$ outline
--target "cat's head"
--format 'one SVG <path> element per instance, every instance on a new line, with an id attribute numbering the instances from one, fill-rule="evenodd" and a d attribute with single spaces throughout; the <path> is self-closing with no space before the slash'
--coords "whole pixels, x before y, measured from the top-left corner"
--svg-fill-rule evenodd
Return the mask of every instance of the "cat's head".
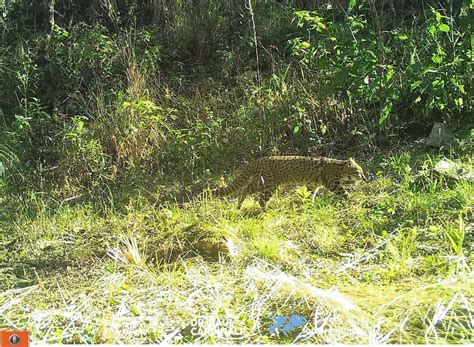
<path id="1" fill-rule="evenodd" d="M 349 159 L 344 161 L 345 164 L 342 171 L 341 178 L 346 181 L 353 182 L 363 180 L 367 180 L 362 169 L 359 164 L 357 164 L 353 158 L 349 158 Z"/>

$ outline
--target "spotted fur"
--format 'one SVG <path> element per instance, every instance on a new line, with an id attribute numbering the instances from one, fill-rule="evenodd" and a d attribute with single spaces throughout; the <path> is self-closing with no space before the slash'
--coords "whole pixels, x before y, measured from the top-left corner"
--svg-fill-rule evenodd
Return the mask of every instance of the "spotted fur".
<path id="1" fill-rule="evenodd" d="M 239 208 L 247 196 L 255 193 L 259 193 L 259 202 L 262 207 L 265 207 L 268 201 L 280 185 L 293 183 L 308 184 L 323 186 L 339 196 L 346 197 L 350 195 L 340 183 L 347 181 L 358 181 L 365 177 L 362 169 L 351 157 L 347 160 L 340 160 L 321 157 L 287 156 L 273 156 L 259 159 L 251 163 L 244 167 L 240 175 L 231 183 L 226 187 L 214 189 L 211 194 L 216 197 L 233 196 L 239 196 Z"/>

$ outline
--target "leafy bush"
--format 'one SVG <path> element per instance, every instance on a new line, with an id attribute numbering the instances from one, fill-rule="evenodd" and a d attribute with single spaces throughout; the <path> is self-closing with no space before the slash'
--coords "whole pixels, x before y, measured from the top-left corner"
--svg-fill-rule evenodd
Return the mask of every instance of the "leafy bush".
<path id="1" fill-rule="evenodd" d="M 373 116 L 372 122 L 384 126 L 392 117 L 399 117 L 393 122 L 432 119 L 454 121 L 467 114 L 470 107 L 466 87 L 469 83 L 471 71 L 468 28 L 463 20 L 469 13 L 466 5 L 462 10 L 461 17 L 458 22 L 451 21 L 439 11 L 432 8 L 429 17 L 417 28 L 400 28 L 382 33 L 377 19 L 369 20 L 365 8 L 361 6 L 342 22 L 332 22 L 326 19 L 317 11 L 295 11 L 295 24 L 301 31 L 300 35 L 291 40 L 292 54 L 298 58 L 302 66 L 318 75 L 319 80 L 331 91 L 342 91 L 358 113 L 368 112 Z M 403 110 L 407 106 L 411 108 L 413 113 L 405 116 Z"/>

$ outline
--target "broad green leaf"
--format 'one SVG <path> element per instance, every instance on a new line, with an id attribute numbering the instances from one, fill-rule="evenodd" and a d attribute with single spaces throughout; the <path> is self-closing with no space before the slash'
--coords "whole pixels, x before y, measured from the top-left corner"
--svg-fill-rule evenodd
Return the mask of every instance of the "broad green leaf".
<path id="1" fill-rule="evenodd" d="M 433 54 L 431 59 L 434 63 L 439 64 L 443 62 L 443 58 L 442 56 L 437 54 Z"/>
<path id="2" fill-rule="evenodd" d="M 356 5 L 356 0 L 349 0 L 348 9 L 349 11 L 353 9 Z"/>
<path id="3" fill-rule="evenodd" d="M 443 32 L 447 32 L 446 33 L 450 31 L 450 29 L 449 25 L 442 23 L 438 25 L 438 29 Z"/>
<path id="4" fill-rule="evenodd" d="M 320 29 L 326 30 L 327 29 L 326 25 L 322 22 L 318 22 L 317 25 Z"/>
<path id="5" fill-rule="evenodd" d="M 303 41 L 302 43 L 301 41 L 300 48 L 305 49 L 307 49 L 311 47 L 311 44 L 309 42 L 305 41 Z"/>
<path id="6" fill-rule="evenodd" d="M 428 29 L 428 32 L 433 35 L 437 32 L 437 27 L 435 25 L 431 25 Z"/>
<path id="7" fill-rule="evenodd" d="M 387 101 L 384 106 L 382 110 L 381 115 L 379 120 L 379 124 L 382 125 L 385 123 L 392 110 L 393 105 L 391 101 Z"/>

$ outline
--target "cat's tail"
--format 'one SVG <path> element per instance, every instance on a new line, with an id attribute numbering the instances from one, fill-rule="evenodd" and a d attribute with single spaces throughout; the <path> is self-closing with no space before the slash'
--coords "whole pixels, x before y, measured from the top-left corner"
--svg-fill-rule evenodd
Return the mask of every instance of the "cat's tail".
<path id="1" fill-rule="evenodd" d="M 228 186 L 214 189 L 211 191 L 211 195 L 215 197 L 220 197 L 231 196 L 235 195 L 242 189 L 247 186 L 248 183 L 254 174 L 253 169 L 253 164 L 250 164 L 245 167 L 237 178 L 232 182 Z"/>

